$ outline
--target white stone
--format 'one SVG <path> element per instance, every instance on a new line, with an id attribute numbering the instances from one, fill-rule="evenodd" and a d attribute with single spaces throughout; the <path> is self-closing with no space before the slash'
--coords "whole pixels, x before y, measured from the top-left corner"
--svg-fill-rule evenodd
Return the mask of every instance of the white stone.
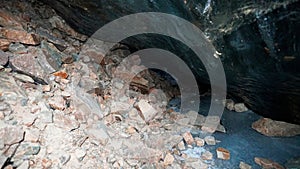
<path id="1" fill-rule="evenodd" d="M 62 152 L 59 158 L 61 164 L 64 165 L 69 162 L 70 158 L 71 158 L 70 154 L 66 153 L 67 152 L 63 152 L 63 154 Z"/>
<path id="2" fill-rule="evenodd" d="M 172 154 L 169 153 L 165 156 L 164 161 L 164 165 L 166 166 L 171 165 L 174 161 L 175 160 Z"/>
<path id="3" fill-rule="evenodd" d="M 220 124 L 220 117 L 218 116 L 207 116 L 205 122 L 201 128 L 201 130 L 209 133 L 214 133 L 217 129 Z"/>
<path id="4" fill-rule="evenodd" d="M 226 100 L 226 105 L 225 105 L 228 110 L 233 111 L 234 110 L 234 106 L 235 104 L 233 100 L 229 99 Z"/>
<path id="5" fill-rule="evenodd" d="M 61 94 L 63 97 L 70 97 L 71 95 L 71 93 L 66 91 L 62 91 Z"/>
<path id="6" fill-rule="evenodd" d="M 212 160 L 213 156 L 214 155 L 210 152 L 208 151 L 204 151 L 206 152 L 202 153 L 201 158 L 204 160 Z"/>
<path id="7" fill-rule="evenodd" d="M 219 149 L 218 147 L 216 151 L 217 153 L 217 158 L 225 160 L 229 160 L 230 158 L 230 154 L 229 150 L 219 147 Z"/>
<path id="8" fill-rule="evenodd" d="M 24 141 L 31 142 L 37 142 L 39 140 L 40 132 L 38 129 L 34 128 L 29 128 L 25 130 L 25 136 Z"/>
<path id="9" fill-rule="evenodd" d="M 64 97 L 59 96 L 55 96 L 51 98 L 50 98 L 48 102 L 51 108 L 55 109 L 56 110 L 64 110 L 66 105 L 66 103 L 64 99 L 62 98 Z"/>
<path id="10" fill-rule="evenodd" d="M 239 167 L 241 169 L 252 169 L 252 167 L 248 164 L 244 162 L 240 162 Z"/>
<path id="11" fill-rule="evenodd" d="M 204 139 L 207 145 L 216 145 L 216 142 L 215 137 L 211 136 L 206 136 Z"/>
<path id="12" fill-rule="evenodd" d="M 148 122 L 154 118 L 157 114 L 158 113 L 157 110 L 156 110 L 145 100 L 140 100 L 138 104 L 138 106 L 142 114 L 142 118 L 147 122 Z"/>
<path id="13" fill-rule="evenodd" d="M 91 137 L 97 139 L 95 140 L 101 141 L 99 142 L 103 145 L 106 145 L 109 140 L 109 136 L 105 130 L 101 128 L 99 129 L 88 129 L 87 132 Z"/>
<path id="14" fill-rule="evenodd" d="M 30 77 L 26 75 L 22 74 L 14 74 L 13 76 L 17 79 L 23 82 L 35 83 L 34 82 L 34 80 Z"/>
<path id="15" fill-rule="evenodd" d="M 200 137 L 195 137 L 194 139 L 196 143 L 197 146 L 201 147 L 205 145 L 205 143 L 204 139 L 198 138 Z"/>
<path id="16" fill-rule="evenodd" d="M 75 155 L 79 161 L 82 161 L 83 159 L 86 155 L 86 151 L 82 149 L 76 149 L 75 151 Z"/>
<path id="17" fill-rule="evenodd" d="M 38 116 L 41 122 L 46 123 L 53 123 L 53 115 L 52 111 L 41 111 Z"/>
<path id="18" fill-rule="evenodd" d="M 182 151 L 183 150 L 185 150 L 185 145 L 183 141 L 182 140 L 179 144 L 178 142 L 177 148 L 178 146 L 178 149 Z"/>
<path id="19" fill-rule="evenodd" d="M 43 92 L 50 92 L 51 90 L 51 86 L 49 85 L 43 85 L 42 88 Z"/>
<path id="20" fill-rule="evenodd" d="M 189 132 L 187 132 L 183 134 L 183 138 L 188 145 L 192 145 L 194 143 L 194 139 L 191 133 Z"/>
<path id="21" fill-rule="evenodd" d="M 20 169 L 29 169 L 30 165 L 29 167 L 29 161 L 25 160 L 27 161 L 25 161 L 17 168 Z"/>
<path id="22" fill-rule="evenodd" d="M 234 110 L 237 112 L 243 112 L 248 111 L 248 109 L 245 105 L 244 103 L 238 103 L 234 105 Z"/>
<path id="23" fill-rule="evenodd" d="M 127 159 L 126 161 L 128 164 L 129 165 L 132 167 L 137 166 L 139 162 L 138 160 L 131 159 Z"/>
<path id="24" fill-rule="evenodd" d="M 129 111 L 132 106 L 131 104 L 124 102 L 112 102 L 110 106 L 111 110 L 111 112 L 116 112 Z"/>

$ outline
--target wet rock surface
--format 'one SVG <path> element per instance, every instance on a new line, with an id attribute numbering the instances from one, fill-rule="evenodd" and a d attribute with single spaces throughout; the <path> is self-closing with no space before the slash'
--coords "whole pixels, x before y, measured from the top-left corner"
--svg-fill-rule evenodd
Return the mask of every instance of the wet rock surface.
<path id="1" fill-rule="evenodd" d="M 10 58 L 4 57 L 1 63 L 0 76 L 0 168 L 6 168 L 137 168 L 223 168 L 238 168 L 241 160 L 257 168 L 256 162 L 262 165 L 271 166 L 267 160 L 254 160 L 254 157 L 265 157 L 282 164 L 288 159 L 299 156 L 299 137 L 295 136 L 286 141 L 283 137 L 276 141 L 261 135 L 250 128 L 250 124 L 259 118 L 251 110 L 242 113 L 230 112 L 225 112 L 225 118 L 219 119 L 224 125 L 219 124 L 216 133 L 211 134 L 201 130 L 206 119 L 215 120 L 215 117 L 208 117 L 192 111 L 185 113 L 180 113 L 178 105 L 165 106 L 180 96 L 179 88 L 163 79 L 161 75 L 156 72 L 147 70 L 137 74 L 131 74 L 132 69 L 138 70 L 144 68 L 139 62 L 139 56 L 132 57 L 129 61 L 122 65 L 120 70 L 114 71 L 123 58 L 131 52 L 119 43 L 120 50 L 110 50 L 107 55 L 103 56 L 107 47 L 104 42 L 99 48 L 88 46 L 83 52 L 79 52 L 87 37 L 78 33 L 71 28 L 47 6 L 36 2 L 12 1 L 5 1 L 6 7 L 0 4 L 0 26 L 8 30 L 13 29 L 20 30 L 21 34 L 13 38 L 4 37 L 9 43 L 8 48 L 2 48 L 2 54 Z M 31 38 L 33 34 L 43 38 L 41 42 Z M 204 107 L 200 113 L 205 114 L 209 109 Z M 204 100 L 204 105 L 209 105 L 206 101 L 210 99 L 209 95 Z M 132 78 L 132 84 L 123 80 Z M 298 163 L 289 161 L 287 165 L 294 165 Z M 272 159 L 272 154 L 281 154 L 277 157 Z M 285 150 L 277 149 L 273 147 L 283 147 Z M 245 164 L 241 164 L 245 168 L 249 167 Z M 244 151 L 246 146 L 249 151 Z M 264 148 L 266 142 L 268 147 Z"/>

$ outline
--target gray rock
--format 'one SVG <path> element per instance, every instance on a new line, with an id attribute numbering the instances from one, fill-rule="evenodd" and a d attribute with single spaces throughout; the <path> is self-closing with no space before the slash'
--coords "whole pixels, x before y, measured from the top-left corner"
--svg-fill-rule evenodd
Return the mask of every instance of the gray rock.
<path id="1" fill-rule="evenodd" d="M 213 154 L 211 152 L 207 151 L 206 150 L 203 154 L 202 152 L 201 158 L 204 160 L 212 160 L 213 158 Z"/>
<path id="2" fill-rule="evenodd" d="M 0 65 L 3 66 L 7 64 L 8 63 L 9 55 L 1 50 L 0 51 Z"/>
<path id="3" fill-rule="evenodd" d="M 16 73 L 12 75 L 16 78 L 16 79 L 21 81 L 24 82 L 34 83 L 34 80 L 29 76 L 22 74 L 18 74 Z"/>
<path id="4" fill-rule="evenodd" d="M 35 114 L 29 113 L 29 111 L 25 113 L 26 112 L 24 112 L 17 117 L 21 119 L 20 120 L 19 124 L 22 124 L 28 127 L 32 126 L 37 118 Z"/>
<path id="5" fill-rule="evenodd" d="M 34 48 L 32 47 L 28 49 L 28 53 L 16 55 L 10 59 L 10 63 L 13 69 L 13 70 L 18 71 L 30 76 L 36 81 L 42 84 L 47 84 L 50 74 L 54 72 L 55 70 L 48 62 L 45 55 L 43 53 L 40 48 Z"/>
<path id="6" fill-rule="evenodd" d="M 15 160 L 27 158 L 32 155 L 37 155 L 40 151 L 41 148 L 39 144 L 38 143 L 22 142 L 18 148 L 14 156 L 14 158 Z"/>
<path id="7" fill-rule="evenodd" d="M 13 43 L 9 45 L 9 50 L 10 52 L 20 54 L 28 52 L 27 51 L 26 47 L 22 44 L 18 43 Z"/>
<path id="8" fill-rule="evenodd" d="M 244 103 L 238 103 L 234 105 L 234 110 L 237 112 L 243 112 L 248 111 L 248 109 L 245 105 Z"/>
<path id="9" fill-rule="evenodd" d="M 41 111 L 38 116 L 40 117 L 38 118 L 42 121 L 40 122 L 47 123 L 53 123 L 53 115 L 52 111 Z"/>
<path id="10" fill-rule="evenodd" d="M 0 72 L 0 82 L 1 80 L 0 87 L 0 91 L 2 94 L 2 98 L 6 100 L 4 101 L 10 104 L 14 105 L 16 102 L 17 101 L 21 99 L 27 99 L 27 95 L 24 89 L 19 86 L 16 82 L 14 78 L 6 73 Z"/>
<path id="11" fill-rule="evenodd" d="M 3 101 L 0 101 L 0 112 L 2 112 L 4 116 L 9 116 L 11 114 L 12 110 L 9 104 Z"/>
<path id="12" fill-rule="evenodd" d="M 133 167 L 138 165 L 139 161 L 137 160 L 131 159 L 127 159 L 126 162 L 127 162 L 129 166 Z"/>
<path id="13" fill-rule="evenodd" d="M 4 140 L 2 139 L 0 139 L 0 150 L 1 150 L 5 147 L 4 142 Z"/>
<path id="14" fill-rule="evenodd" d="M 49 31 L 41 27 L 38 27 L 36 30 L 37 34 L 38 34 L 42 37 L 46 39 L 48 40 L 46 41 L 48 41 L 59 46 L 59 49 L 66 49 L 67 47 L 67 42 L 62 39 L 59 38 L 52 35 L 50 31 L 50 34 Z"/>
<path id="15" fill-rule="evenodd" d="M 63 53 L 58 50 L 54 45 L 45 41 L 42 41 L 41 43 L 41 47 L 45 55 L 48 62 L 56 71 L 59 70 L 62 64 L 62 58 L 66 58 L 67 56 Z"/>
<path id="16" fill-rule="evenodd" d="M 71 95 L 71 93 L 66 91 L 62 91 L 61 94 L 61 96 L 66 97 L 70 97 Z"/>
<path id="17" fill-rule="evenodd" d="M 25 136 L 24 141 L 29 142 L 38 142 L 40 134 L 41 133 L 39 129 L 34 128 L 30 127 L 32 128 L 27 128 L 25 131 Z"/>
<path id="18" fill-rule="evenodd" d="M 71 158 L 70 154 L 69 154 L 65 152 L 61 154 L 59 158 L 61 164 L 64 165 L 69 162 L 70 158 Z"/>
<path id="19" fill-rule="evenodd" d="M 198 159 L 198 161 L 193 162 L 193 161 L 186 164 L 188 166 L 193 168 L 202 169 L 208 169 L 209 168 L 207 164 L 202 161 L 203 160 Z"/>
<path id="20" fill-rule="evenodd" d="M 233 111 L 234 109 L 234 104 L 235 104 L 233 100 L 229 99 L 226 99 L 226 104 L 225 105 L 228 110 Z"/>
<path id="21" fill-rule="evenodd" d="M 75 155 L 79 161 L 82 161 L 83 159 L 86 155 L 86 151 L 80 148 L 81 149 L 76 149 L 75 151 Z"/>
<path id="22" fill-rule="evenodd" d="M 6 161 L 8 157 L 7 157 L 2 154 L 0 154 L 0 166 L 3 166 Z"/>
<path id="23" fill-rule="evenodd" d="M 50 18 L 49 21 L 51 23 L 52 27 L 56 28 L 61 31 L 67 34 L 73 38 L 77 39 L 81 41 L 86 41 L 87 37 L 88 36 L 82 35 L 73 30 L 70 26 L 66 24 L 64 20 L 57 16 L 54 16 Z"/>
<path id="24" fill-rule="evenodd" d="M 19 169 L 29 169 L 30 165 L 29 166 L 29 161 L 27 160 L 23 162 L 18 168 Z"/>
<path id="25" fill-rule="evenodd" d="M 66 102 L 63 97 L 59 96 L 55 96 L 51 98 L 50 98 L 48 102 L 51 108 L 55 109 L 56 110 L 64 110 L 66 106 Z"/>
<path id="26" fill-rule="evenodd" d="M 165 134 L 162 133 L 160 134 L 161 138 L 166 138 L 162 140 L 164 140 L 164 144 L 163 142 L 165 148 L 172 149 L 172 147 L 174 147 L 178 145 L 183 139 L 183 137 L 179 135 L 170 135 L 169 133 L 165 133 Z"/>
<path id="27" fill-rule="evenodd" d="M 12 145 L 18 143 L 23 140 L 24 136 L 24 132 L 21 126 L 17 126 L 7 125 L 9 126 L 1 127 L 0 130 L 0 138 L 2 138 L 5 145 Z"/>
<path id="28" fill-rule="evenodd" d="M 99 141 L 101 141 L 99 142 L 103 145 L 106 145 L 109 140 L 110 137 L 109 136 L 105 130 L 106 129 L 100 128 L 98 129 L 88 129 L 87 132 L 91 137 Z"/>
<path id="29" fill-rule="evenodd" d="M 65 129 L 69 131 L 70 131 L 79 127 L 80 124 L 79 123 L 75 118 L 75 116 L 70 114 L 66 115 L 62 112 L 58 111 L 55 111 L 54 114 L 54 118 L 53 118 L 55 126 Z"/>

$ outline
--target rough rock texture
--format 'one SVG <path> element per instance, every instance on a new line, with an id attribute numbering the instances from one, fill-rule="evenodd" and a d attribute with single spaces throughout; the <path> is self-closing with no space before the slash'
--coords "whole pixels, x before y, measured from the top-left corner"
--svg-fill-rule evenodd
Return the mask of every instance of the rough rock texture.
<path id="1" fill-rule="evenodd" d="M 1 50 L 0 51 L 0 65 L 3 66 L 7 64 L 8 63 L 9 55 Z"/>
<path id="2" fill-rule="evenodd" d="M 225 160 L 230 160 L 230 154 L 229 150 L 228 150 L 220 147 L 216 149 L 217 154 L 217 158 Z"/>
<path id="3" fill-rule="evenodd" d="M 153 1 L 142 0 L 130 1 L 76 1 L 58 0 L 54 1 L 46 0 L 40 0 L 52 6 L 73 28 L 86 35 L 91 35 L 98 29 L 106 23 L 122 16 L 143 11 L 156 11 L 174 14 L 189 20 L 197 24 L 201 28 L 214 44 L 219 52 L 222 53 L 221 57 L 227 76 L 228 89 L 230 94 L 246 103 L 246 106 L 258 113 L 279 120 L 289 121 L 295 123 L 300 123 L 299 106 L 300 97 L 299 88 L 299 56 L 299 33 L 298 28 L 300 23 L 298 14 L 300 2 L 297 0 L 291 0 L 282 2 L 276 1 L 262 1 L 258 2 L 248 1 L 233 1 L 229 3 L 224 1 L 205 1 L 201 0 L 189 1 Z M 138 38 L 132 38 L 126 42 L 131 48 L 138 49 L 148 47 L 163 47 L 176 53 L 186 61 L 189 66 L 196 68 L 194 71 L 201 83 L 208 84 L 208 78 L 206 72 L 198 68 L 202 66 L 201 62 L 194 59 L 192 54 L 182 45 L 175 42 L 165 37 L 153 36 L 141 36 Z"/>
<path id="4" fill-rule="evenodd" d="M 261 118 L 261 119 L 257 121 L 252 124 L 252 128 L 259 132 L 259 133 L 263 134 L 267 136 L 288 137 L 295 136 L 300 134 L 300 125 L 297 125 L 284 122 L 280 121 L 277 121 L 266 118 Z"/>
<path id="5" fill-rule="evenodd" d="M 38 83 L 46 84 L 48 80 L 49 74 L 55 71 L 55 69 L 47 62 L 46 57 L 40 49 L 33 48 L 29 48 L 29 52 L 25 54 L 18 55 L 14 57 L 11 58 L 10 63 L 12 68 L 16 71 L 18 71 L 28 75 L 35 79 Z"/>
<path id="6" fill-rule="evenodd" d="M 284 167 L 279 164 L 278 163 L 268 159 L 257 157 L 255 157 L 254 161 L 263 168 L 266 169 L 284 169 Z"/>
<path id="7" fill-rule="evenodd" d="M 240 162 L 239 167 L 241 169 L 252 169 L 252 167 L 248 164 L 244 162 Z"/>
<path id="8" fill-rule="evenodd" d="M 25 44 L 34 45 L 38 45 L 40 43 L 38 35 L 30 33 L 28 33 L 25 31 L 19 30 L 7 29 L 1 28 L 0 31 L 0 36 L 7 38 L 10 41 L 15 42 L 19 42 Z"/>
<path id="9" fill-rule="evenodd" d="M 187 113 L 179 113 L 177 104 L 166 108 L 169 99 L 180 95 L 178 87 L 167 82 L 154 71 L 144 71 L 136 75 L 131 74 L 130 69 L 140 70 L 141 66 L 138 55 L 124 64 L 117 77 L 135 78 L 126 89 L 126 82 L 112 76 L 114 71 L 122 59 L 130 53 L 129 48 L 120 44 L 106 56 L 102 62 L 98 57 L 103 57 L 104 44 L 95 50 L 88 50 L 84 57 L 78 57 L 78 53 L 87 37 L 78 33 L 68 26 L 63 19 L 56 15 L 52 9 L 37 1 L 5 0 L 0 5 L 0 27 L 6 29 L 20 30 L 21 34 L 36 34 L 42 38 L 41 44 L 27 44 L 19 42 L 10 41 L 3 52 L 10 57 L 4 58 L 4 62 L 9 62 L 0 67 L 0 168 L 34 169 L 47 168 L 187 168 L 224 168 L 222 164 L 231 163 L 236 160 L 240 161 L 239 156 L 246 154 L 235 150 L 228 145 L 223 145 L 223 139 L 218 136 L 233 136 L 222 133 L 215 133 L 217 140 L 201 129 L 204 121 L 221 121 L 213 117 L 205 117 L 192 110 Z M 222 158 L 228 158 L 231 152 L 233 157 L 227 161 L 215 158 L 218 151 Z M 159 113 L 149 113 L 147 123 L 142 117 L 146 115 L 147 110 L 155 110 Z M 224 126 L 218 125 L 218 131 L 225 132 Z M 239 164 L 236 163 L 227 168 L 237 168 Z M 230 151 L 216 147 L 228 147 Z M 244 116 L 252 112 L 239 113 Z M 45 80 L 48 84 L 41 83 L 41 79 Z M 49 71 L 45 65 L 53 67 Z M 230 140 L 231 144 L 240 140 Z M 100 66 L 92 64 L 99 61 Z M 278 152 L 286 153 L 278 148 Z M 139 105 L 140 101 L 147 103 Z M 290 147 L 282 143 L 283 147 Z M 266 164 L 267 160 L 260 160 Z M 93 45 L 87 48 L 94 49 Z M 244 139 L 248 142 L 252 140 Z M 199 116 L 194 119 L 195 115 Z"/>

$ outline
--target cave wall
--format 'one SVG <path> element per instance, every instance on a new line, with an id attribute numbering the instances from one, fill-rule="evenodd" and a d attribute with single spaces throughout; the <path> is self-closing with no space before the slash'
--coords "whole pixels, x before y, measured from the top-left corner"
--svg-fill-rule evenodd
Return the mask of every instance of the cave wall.
<path id="1" fill-rule="evenodd" d="M 72 1 L 62 0 L 40 0 L 53 8 L 74 28 L 78 31 L 87 35 L 91 35 L 102 26 L 110 21 L 126 15 L 141 12 L 163 12 L 176 15 L 186 19 L 196 24 L 209 38 L 213 43 L 218 51 L 222 53 L 221 59 L 225 70 L 227 79 L 229 96 L 241 101 L 245 102 L 248 107 L 258 113 L 274 119 L 287 121 L 300 124 L 300 108 L 298 103 L 300 103 L 300 83 L 299 54 L 300 45 L 299 36 L 300 18 L 299 11 L 300 3 L 298 0 L 280 1 L 252 1 L 248 0 L 242 1 L 235 0 L 217 1 L 190 0 L 185 3 L 181 0 L 166 0 L 162 1 L 154 0 L 128 0 L 124 1 L 118 0 L 113 1 L 99 0 L 76 0 Z M 140 36 L 125 40 L 124 43 L 136 50 L 149 47 L 162 47 L 175 53 L 186 61 L 190 67 L 203 67 L 200 61 L 194 59 L 193 54 L 187 47 L 167 37 L 159 37 L 147 35 Z M 194 71 L 199 81 L 203 83 L 210 84 L 205 70 L 201 71 L 198 69 Z"/>

